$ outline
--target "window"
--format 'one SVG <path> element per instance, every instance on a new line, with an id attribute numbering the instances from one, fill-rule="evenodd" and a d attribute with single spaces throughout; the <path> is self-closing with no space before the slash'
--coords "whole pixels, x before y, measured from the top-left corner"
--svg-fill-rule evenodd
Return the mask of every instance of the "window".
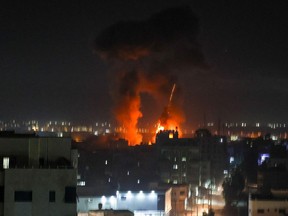
<path id="1" fill-rule="evenodd" d="M 77 186 L 85 186 L 86 182 L 85 184 L 85 181 L 79 181 L 78 183 L 77 181 Z"/>
<path id="2" fill-rule="evenodd" d="M 286 212 L 285 209 L 279 209 L 279 214 L 283 213 L 285 216 Z"/>
<path id="3" fill-rule="evenodd" d="M 55 202 L 56 198 L 56 194 L 55 191 L 49 191 L 49 202 Z"/>
<path id="4" fill-rule="evenodd" d="M 182 157 L 182 162 L 185 162 L 186 161 L 186 157 Z"/>
<path id="5" fill-rule="evenodd" d="M 4 157 L 3 160 L 3 169 L 9 169 L 9 157 Z"/>
<path id="6" fill-rule="evenodd" d="M 4 202 L 4 186 L 0 186 L 0 202 Z"/>
<path id="7" fill-rule="evenodd" d="M 65 187 L 65 195 L 64 199 L 66 203 L 76 203 L 76 187 Z"/>
<path id="8" fill-rule="evenodd" d="M 174 164 L 173 167 L 173 169 L 177 170 L 178 169 L 178 165 L 176 164 Z"/>
<path id="9" fill-rule="evenodd" d="M 32 191 L 15 191 L 14 196 L 14 201 L 17 202 L 32 202 Z"/>
<path id="10" fill-rule="evenodd" d="M 45 162 L 44 158 L 40 157 L 42 158 L 39 158 L 39 166 L 42 167 L 44 166 L 44 160 Z"/>
<path id="11" fill-rule="evenodd" d="M 264 209 L 257 209 L 257 213 L 264 214 Z"/>

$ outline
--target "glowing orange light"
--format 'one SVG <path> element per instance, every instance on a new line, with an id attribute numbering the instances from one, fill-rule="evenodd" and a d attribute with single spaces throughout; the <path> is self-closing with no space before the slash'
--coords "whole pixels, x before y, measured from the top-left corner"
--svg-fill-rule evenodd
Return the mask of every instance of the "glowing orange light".
<path id="1" fill-rule="evenodd" d="M 164 130 L 165 129 L 164 126 L 162 126 L 159 122 L 157 125 L 156 134 L 159 133 L 159 132 Z"/>

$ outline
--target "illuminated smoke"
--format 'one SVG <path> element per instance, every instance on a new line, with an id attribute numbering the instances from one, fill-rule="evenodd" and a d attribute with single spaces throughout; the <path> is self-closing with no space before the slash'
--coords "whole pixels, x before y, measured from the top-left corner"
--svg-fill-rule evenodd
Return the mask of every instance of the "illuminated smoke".
<path id="1" fill-rule="evenodd" d="M 174 83 L 178 84 L 175 95 L 180 88 L 175 73 L 178 76 L 185 71 L 191 70 L 193 66 L 201 67 L 205 65 L 197 40 L 198 28 L 198 21 L 189 7 L 180 7 L 168 9 L 152 16 L 148 19 L 143 21 L 124 21 L 114 24 L 103 31 L 95 40 L 95 51 L 104 59 L 113 65 L 113 74 L 116 80 L 117 94 L 114 95 L 116 105 L 114 110 L 116 118 L 121 125 L 126 129 L 126 137 L 131 145 L 140 143 L 142 139 L 141 135 L 136 133 L 138 120 L 142 117 L 141 109 L 141 93 L 147 93 L 151 95 L 156 99 L 169 99 L 169 94 Z M 167 109 L 168 116 L 161 115 L 160 122 L 165 116 L 165 122 L 176 121 L 172 124 L 179 124 L 184 121 L 184 116 L 177 100 L 173 100 L 169 107 L 169 113 Z"/>

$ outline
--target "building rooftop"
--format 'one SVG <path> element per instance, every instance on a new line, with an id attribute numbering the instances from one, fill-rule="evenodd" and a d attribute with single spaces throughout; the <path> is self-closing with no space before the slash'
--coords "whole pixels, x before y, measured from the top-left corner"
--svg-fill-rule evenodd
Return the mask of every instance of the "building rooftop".
<path id="1" fill-rule="evenodd" d="M 34 133 L 14 133 L 16 132 L 12 130 L 10 131 L 0 131 L 0 138 L 24 138 L 39 137 L 35 134 L 37 133 L 32 132 Z"/>

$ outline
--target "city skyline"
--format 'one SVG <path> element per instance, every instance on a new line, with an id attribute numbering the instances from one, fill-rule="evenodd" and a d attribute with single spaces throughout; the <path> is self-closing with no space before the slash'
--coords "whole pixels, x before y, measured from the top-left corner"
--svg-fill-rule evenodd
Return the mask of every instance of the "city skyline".
<path id="1" fill-rule="evenodd" d="M 1 3 L 1 52 L 0 68 L 2 76 L 0 83 L 1 94 L 0 119 L 64 119 L 68 121 L 86 122 L 92 119 L 106 120 L 112 118 L 113 97 L 111 64 L 102 60 L 94 51 L 94 41 L 105 29 L 122 21 L 144 22 L 154 15 L 169 8 L 189 6 L 195 15 L 199 24 L 199 30 L 196 36 L 206 67 L 173 69 L 175 74 L 179 75 L 177 79 L 183 96 L 183 104 L 186 122 L 203 122 L 204 115 L 208 119 L 220 119 L 224 121 L 283 122 L 288 121 L 286 108 L 288 94 L 285 84 L 288 78 L 286 72 L 288 68 L 288 47 L 287 14 L 284 7 L 285 1 L 272 2 L 270 1 L 236 2 L 220 1 L 216 2 L 202 1 L 170 1 L 136 2 L 127 0 L 120 3 L 101 1 L 87 3 L 75 1 L 67 3 L 61 2 L 38 2 L 34 1 L 21 3 L 9 2 Z M 170 88 L 165 99 L 159 104 L 146 93 L 141 94 L 143 117 L 142 121 L 151 123 L 159 118 L 169 99 Z"/>

